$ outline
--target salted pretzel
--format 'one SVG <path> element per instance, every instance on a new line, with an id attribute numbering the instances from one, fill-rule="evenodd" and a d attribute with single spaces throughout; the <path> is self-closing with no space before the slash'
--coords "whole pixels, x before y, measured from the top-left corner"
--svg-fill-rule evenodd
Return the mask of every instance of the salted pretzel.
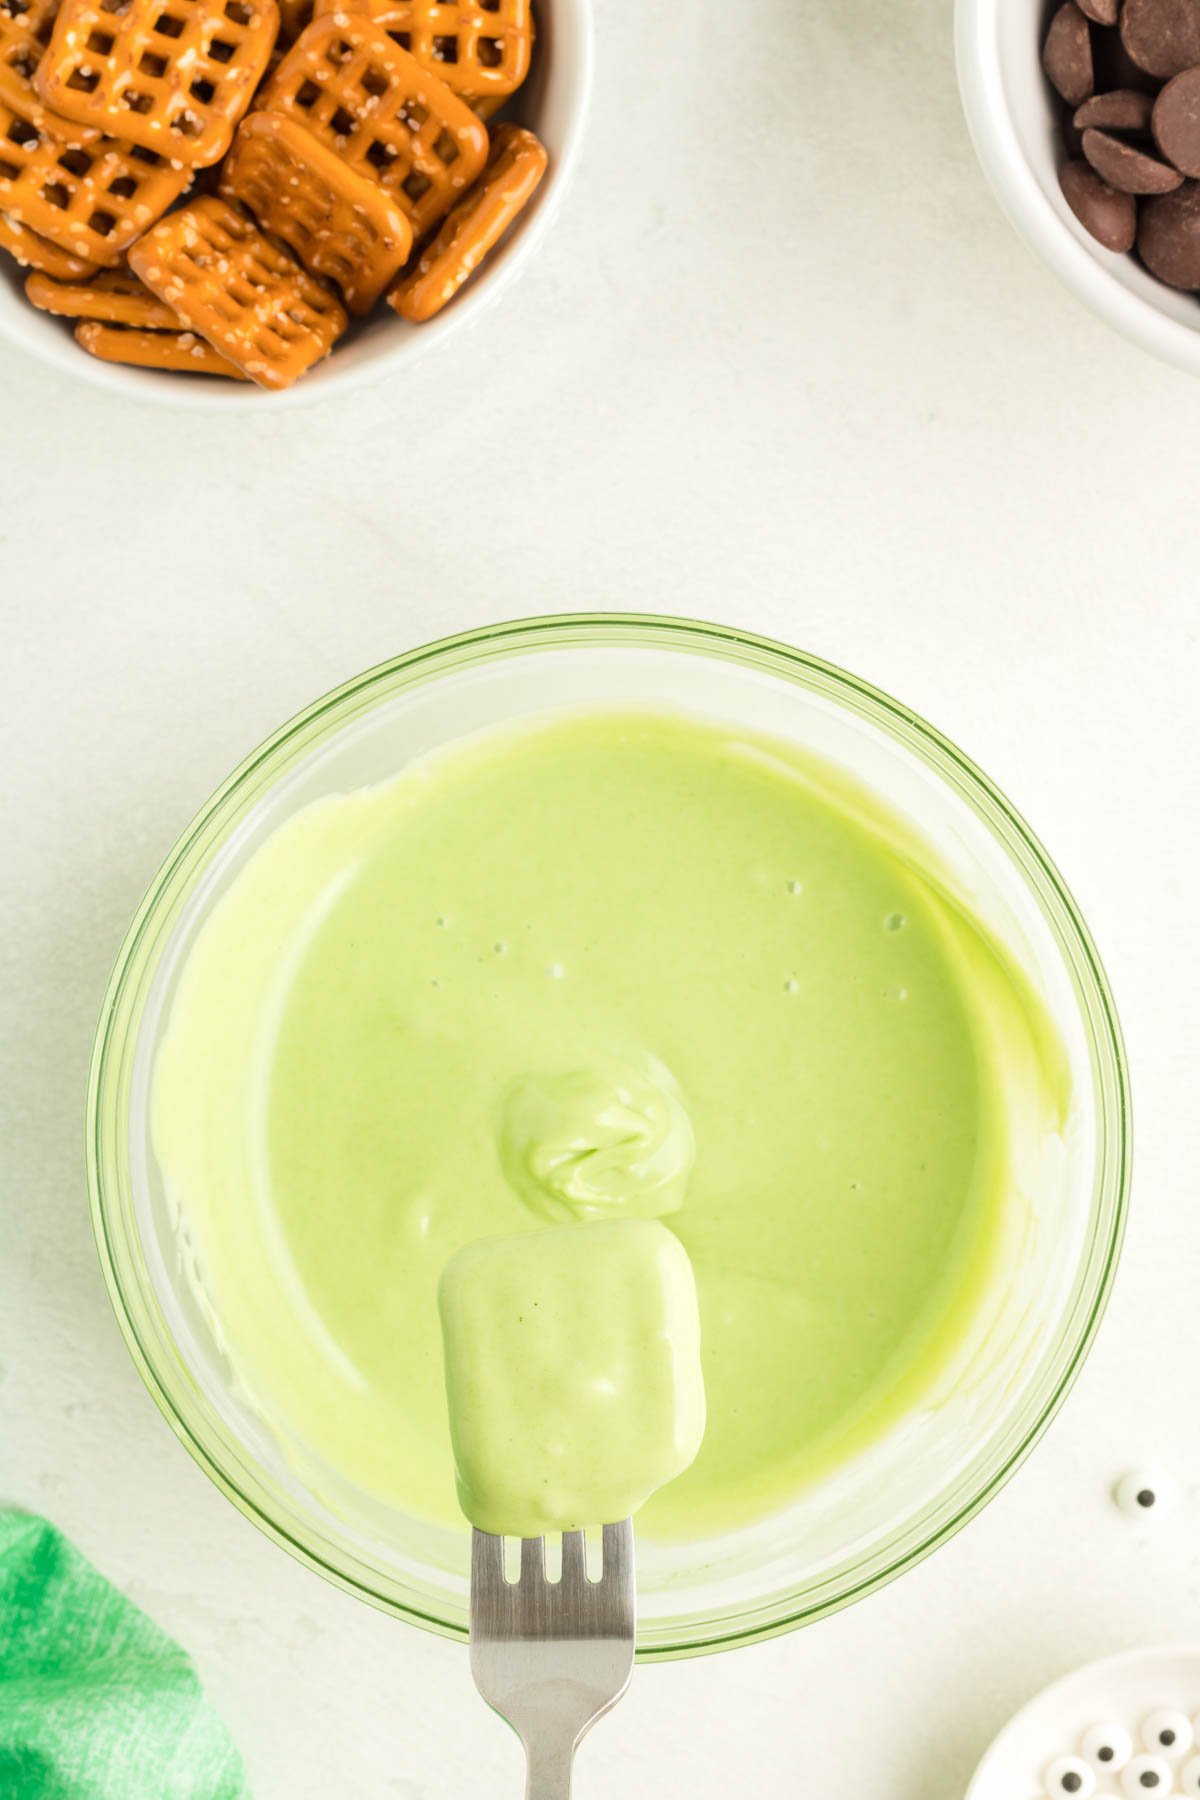
<path id="1" fill-rule="evenodd" d="M 486 96 L 507 97 L 523 83 L 529 71 L 534 39 L 531 0 L 415 0 L 352 0 L 353 8 L 365 11 L 397 44 L 410 51 L 421 65 L 434 71 L 454 91 L 473 101 Z M 316 17 L 341 10 L 345 0 L 314 0 Z"/>
<path id="2" fill-rule="evenodd" d="M 82 147 L 59 143 L 24 113 L 0 101 L 0 212 L 73 256 L 104 267 L 118 264 L 133 241 L 165 212 L 188 186 L 191 173 L 152 151 L 104 136 Z"/>
<path id="3" fill-rule="evenodd" d="M 62 281 L 80 281 L 96 272 L 98 265 L 71 254 L 0 212 L 0 249 L 6 250 L 23 267 L 42 272 Z"/>
<path id="4" fill-rule="evenodd" d="M 538 186 L 549 162 L 544 148 L 533 132 L 505 123 L 494 131 L 492 154 L 484 174 L 470 192 L 459 201 L 409 274 L 402 276 L 387 297 L 395 310 L 412 323 L 426 322 L 446 305 L 515 220 Z"/>
<path id="5" fill-rule="evenodd" d="M 89 354 L 109 362 L 171 372 L 217 376 L 243 381 L 249 379 L 242 371 L 196 334 L 190 332 L 131 329 L 85 320 L 76 327 L 75 338 Z"/>
<path id="6" fill-rule="evenodd" d="M 137 277 L 125 270 L 103 271 L 89 282 L 67 282 L 56 280 L 43 273 L 32 273 L 25 282 L 25 295 L 36 308 L 59 316 L 154 330 L 178 331 L 180 322 L 173 310 L 151 293 Z"/>
<path id="7" fill-rule="evenodd" d="M 51 36 L 58 0 L 0 0 L 0 98 L 30 118 L 37 126 L 63 142 L 82 143 L 96 138 L 97 130 L 66 119 L 42 103 L 33 86 L 33 76 Z"/>
<path id="8" fill-rule="evenodd" d="M 314 19 L 285 58 L 261 96 L 264 108 L 289 114 L 355 170 L 376 180 L 402 207 L 418 238 L 438 223 L 484 168 L 489 141 L 485 125 L 444 83 L 393 42 L 366 14 L 339 12 Z"/>
<path id="9" fill-rule="evenodd" d="M 246 215 L 218 196 L 204 196 L 175 211 L 153 228 L 132 249 L 129 260 L 136 275 L 177 313 L 182 322 L 262 387 L 285 388 L 328 352 L 347 326 L 347 314 L 328 289 L 303 270 L 284 249 L 267 238 Z"/>
<path id="10" fill-rule="evenodd" d="M 65 117 L 113 133 L 192 167 L 206 167 L 221 158 L 265 71 L 280 25 L 276 0 L 118 0 L 62 0 L 48 46 L 34 81 L 43 102 Z"/>
<path id="11" fill-rule="evenodd" d="M 221 194 L 242 202 L 265 231 L 287 244 L 310 273 L 338 284 L 350 313 L 367 314 L 408 258 L 412 247 L 412 228 L 406 215 L 381 186 L 355 170 L 286 114 L 256 111 L 242 123 L 222 171 Z"/>

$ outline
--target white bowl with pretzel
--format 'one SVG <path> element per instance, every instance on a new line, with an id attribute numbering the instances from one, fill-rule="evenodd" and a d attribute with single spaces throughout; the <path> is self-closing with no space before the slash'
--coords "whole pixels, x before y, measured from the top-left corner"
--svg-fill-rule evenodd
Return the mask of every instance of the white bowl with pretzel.
<path id="1" fill-rule="evenodd" d="M 532 0 L 536 34 L 528 75 L 512 95 L 493 95 L 490 107 L 462 96 L 462 104 L 478 104 L 493 135 L 493 155 L 487 171 L 495 164 L 506 133 L 497 130 L 507 121 L 535 132 L 549 158 L 544 175 L 528 202 L 451 300 L 430 316 L 430 283 L 438 283 L 437 246 L 444 239 L 417 238 L 417 249 L 399 281 L 408 285 L 408 302 L 380 303 L 365 317 L 352 318 L 333 350 L 292 385 L 275 389 L 258 384 L 261 364 L 242 364 L 253 380 L 221 380 L 199 373 L 177 373 L 168 367 L 142 367 L 103 359 L 103 355 L 89 355 L 84 346 L 107 344 L 118 356 L 140 336 L 154 349 L 168 340 L 131 330 L 127 338 L 121 327 L 140 324 L 136 314 L 131 320 L 97 306 L 94 311 L 71 311 L 67 318 L 39 309 L 25 296 L 25 285 L 33 273 L 32 291 L 53 303 L 60 292 L 65 308 L 72 297 L 55 286 L 60 280 L 70 285 L 70 277 L 55 271 L 38 275 L 35 271 L 46 266 L 40 258 L 50 240 L 44 225 L 51 219 L 58 228 L 58 217 L 39 210 L 36 195 L 30 212 L 13 208 L 13 195 L 19 200 L 33 191 L 28 181 L 20 188 L 25 134 L 25 112 L 37 117 L 41 102 L 51 128 L 62 123 L 53 101 L 65 101 L 61 109 L 83 143 L 82 167 L 96 139 L 88 109 L 93 112 L 107 82 L 119 91 L 137 78 L 137 67 L 146 67 L 146 58 L 137 63 L 146 39 L 133 47 L 133 76 L 118 75 L 115 60 L 75 58 L 85 78 L 73 73 L 69 83 L 59 80 L 56 89 L 47 82 L 47 67 L 58 58 L 59 72 L 70 55 L 64 44 L 76 45 L 80 33 L 64 28 L 81 21 L 86 35 L 86 0 L 63 0 L 57 19 L 52 12 L 53 0 L 40 0 L 40 31 L 29 34 L 34 52 L 42 57 L 35 73 L 13 97 L 13 76 L 9 74 L 5 88 L 5 22 L 30 11 L 24 0 L 0 0 L 0 97 L 0 245 L 14 254 L 0 253 L 0 336 L 65 373 L 134 398 L 194 410 L 278 409 L 329 398 L 352 387 L 388 380 L 474 321 L 513 284 L 541 244 L 574 173 L 585 128 L 592 77 L 592 0 Z M 184 295 L 184 304 L 178 304 L 181 332 L 170 342 L 177 366 L 190 367 L 176 346 L 192 344 L 200 365 L 221 363 L 221 320 L 216 320 L 216 334 L 196 327 L 203 335 L 193 335 L 193 320 L 185 315 L 185 304 L 192 295 L 173 283 L 184 279 L 166 257 L 146 257 L 146 249 L 155 239 L 155 225 L 149 225 L 145 238 L 131 246 L 131 260 L 150 285 L 161 272 L 160 260 L 169 265 L 155 297 L 145 296 L 162 313 L 167 302 Z M 257 207 L 248 211 L 252 233 L 260 224 L 270 240 L 270 252 L 263 246 L 268 263 L 276 256 L 282 267 L 290 255 L 286 233 L 278 218 L 295 224 L 288 214 L 255 217 Z M 294 238 L 290 240 L 299 277 L 310 286 L 313 272 L 329 283 L 331 275 L 318 256 L 314 261 L 304 253 L 304 245 Z M 261 124 L 265 116 L 262 107 L 272 108 L 279 72 L 289 59 L 285 58 L 263 81 L 248 117 Z M 407 64 L 408 54 L 421 55 L 421 41 L 391 32 L 392 54 Z M 371 5 L 382 5 L 384 0 L 349 0 L 353 13 L 335 15 L 345 23 L 357 22 Z M 202 107 L 199 122 L 193 113 L 181 113 L 193 131 L 210 129 Z M 442 4 L 433 16 L 455 21 L 460 15 L 456 4 Z M 196 207 L 196 220 L 201 223 L 202 210 L 224 204 L 215 200 L 188 201 L 187 208 Z M 98 241 L 91 232 L 76 224 L 67 227 L 83 233 L 83 254 Z M 146 134 L 146 116 L 136 120 L 130 112 L 132 131 L 142 127 L 142 145 L 156 140 Z M 81 247 L 81 238 L 69 238 L 58 229 L 58 245 Z M 498 14 L 496 0 L 480 0 L 484 13 Z M 440 60 L 449 41 L 441 36 L 433 40 Z M 404 195 L 395 184 L 388 198 L 408 205 Z M 104 13 L 121 17 L 121 12 L 108 0 L 103 0 Z M 137 287 L 122 265 L 122 273 L 114 282 L 118 289 L 125 280 Z M 232 195 L 239 211 L 246 211 L 245 193 Z M 284 107 L 297 83 L 288 83 L 284 75 Z M 72 204 L 72 211 L 65 215 L 65 221 L 87 217 Z M 306 0 L 284 0 L 280 11 L 305 4 Z M 112 300 L 113 273 L 104 271 L 100 284 L 108 283 Z M 277 199 L 281 188 L 286 197 L 286 179 L 277 173 Z M 119 324 L 87 324 L 94 318 L 119 320 Z M 31 257 L 33 270 L 16 259 L 20 253 Z M 428 80 L 443 81 L 443 75 L 429 67 Z M 304 112 L 293 112 L 290 118 L 309 125 Z M 234 156 L 221 159 L 221 172 L 234 164 Z M 171 131 L 171 114 L 164 112 L 167 123 L 154 130 Z M 7 161 L 5 130 L 14 137 Z M 164 318 L 147 319 L 153 328 L 162 329 Z M 167 212 L 167 223 L 180 220 L 182 213 Z M 99 60 L 99 95 L 92 92 Z M 199 0 L 182 0 L 182 14 Z M 168 144 L 157 139 L 163 150 L 176 148 L 177 139 Z M 363 161 L 358 178 L 373 173 Z M 295 125 L 287 126 L 295 152 Z M 54 134 L 54 149 L 63 135 L 60 127 Z M 30 233 L 36 223 L 43 225 L 43 234 Z M 50 30 L 49 50 L 40 50 Z M 31 157 L 38 155 L 38 144 L 32 142 Z M 337 238 L 333 248 L 341 248 L 345 238 Z M 420 203 L 413 209 L 419 226 Z M 329 13 L 330 0 L 324 0 L 324 13 Z M 200 187 L 213 188 L 212 177 Z M 309 265 L 309 273 L 299 267 L 303 260 Z M 433 256 L 432 274 L 423 274 L 430 264 Z M 322 0 L 318 0 L 317 11 L 322 14 Z M 511 130 L 506 137 L 521 137 Z M 85 176 L 85 183 L 90 190 L 90 176 Z M 74 103 L 74 120 L 68 109 Z M 50 259 L 54 260 L 54 247 L 50 247 Z"/>

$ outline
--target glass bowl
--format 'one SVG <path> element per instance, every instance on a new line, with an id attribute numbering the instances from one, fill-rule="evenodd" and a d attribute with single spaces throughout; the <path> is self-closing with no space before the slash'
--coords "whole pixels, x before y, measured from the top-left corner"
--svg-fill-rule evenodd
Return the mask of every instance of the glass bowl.
<path id="1" fill-rule="evenodd" d="M 928 1400 L 880 1443 L 766 1522 L 704 1543 L 639 1546 L 639 1655 L 648 1659 L 696 1654 L 759 1639 L 816 1619 L 887 1582 L 954 1534 L 1005 1482 L 1056 1412 L 1090 1345 L 1113 1277 L 1126 1208 L 1130 1150 L 1128 1081 L 1114 1004 L 1085 926 L 1052 863 L 1006 800 L 960 752 L 908 710 L 849 675 L 792 649 L 729 629 L 667 618 L 606 615 L 537 619 L 478 630 L 411 652 L 357 678 L 308 708 L 251 755 L 205 806 L 168 857 L 130 928 L 105 999 L 92 1064 L 88 1106 L 89 1183 L 96 1235 L 112 1301 L 133 1355 L 162 1412 L 198 1462 L 243 1512 L 309 1566 L 395 1615 L 452 1637 L 467 1634 L 466 1536 L 382 1511 L 349 1494 L 332 1503 L 309 1492 L 262 1421 L 246 1404 L 189 1274 L 189 1249 L 155 1163 L 148 1125 L 149 1074 L 179 973 L 197 931 L 235 874 L 282 819 L 320 795 L 387 779 L 413 757 L 458 736 L 549 709 L 600 704 L 668 705 L 793 739 L 841 767 L 910 821 L 980 919 L 1015 958 L 1061 1035 L 1073 1090 L 1068 1129 L 1032 1170 L 1021 1251 L 950 1390 Z"/>

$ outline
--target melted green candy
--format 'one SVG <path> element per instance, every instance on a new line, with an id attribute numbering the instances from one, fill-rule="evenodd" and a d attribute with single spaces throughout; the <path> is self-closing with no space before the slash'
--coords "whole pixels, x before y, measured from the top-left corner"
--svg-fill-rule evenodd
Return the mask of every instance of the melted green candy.
<path id="1" fill-rule="evenodd" d="M 417 1517 L 460 1524 L 436 1292 L 447 1262 L 475 1240 L 546 1230 L 551 1222 L 654 1219 L 688 1252 L 698 1290 L 708 1425 L 699 1455 L 644 1506 L 643 1532 L 684 1539 L 739 1526 L 775 1509 L 948 1384 L 1007 1264 L 1024 1153 L 1060 1128 L 1066 1105 L 1061 1053 L 1018 972 L 954 896 L 923 845 L 871 797 L 787 744 L 676 713 L 581 712 L 463 741 L 380 787 L 311 804 L 262 846 L 217 907 L 191 951 L 153 1077 L 155 1145 L 239 1379 L 314 1484 L 352 1485 Z M 609 1276 L 585 1301 L 588 1319 L 623 1319 Z M 653 1467 L 674 1472 L 665 1436 Z M 494 1445 L 486 1464 L 504 1487 Z"/>

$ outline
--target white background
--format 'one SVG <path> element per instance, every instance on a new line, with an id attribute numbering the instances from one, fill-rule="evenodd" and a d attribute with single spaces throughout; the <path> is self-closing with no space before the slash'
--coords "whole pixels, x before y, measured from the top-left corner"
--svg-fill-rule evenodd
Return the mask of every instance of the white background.
<path id="1" fill-rule="evenodd" d="M 521 1792 L 517 1745 L 474 1697 L 463 1651 L 393 1623 L 334 1591 L 260 1537 L 192 1466 L 145 1394 L 110 1315 L 89 1233 L 82 1156 L 83 1095 L 93 1024 L 120 936 L 158 862 L 187 818 L 244 752 L 293 710 L 366 665 L 451 629 L 522 613 L 592 607 L 674 610 L 754 627 L 852 667 L 927 715 L 983 763 L 1052 848 L 1099 941 L 1123 1014 L 1134 1074 L 1138 1143 L 1133 1218 L 1115 1301 L 1082 1381 L 1034 1459 L 984 1515 L 922 1568 L 834 1621 L 755 1650 L 645 1672 L 579 1756 L 577 1795 L 955 1800 L 986 1742 L 1017 1702 L 1072 1664 L 1129 1644 L 1200 1636 L 1200 1251 L 1200 962 L 1197 746 L 1200 388 L 1105 333 L 1008 232 L 976 169 L 956 102 L 947 0 L 691 0 L 689 5 L 600 0 L 598 94 L 583 170 L 542 258 L 479 329 L 403 381 L 310 411 L 232 422 L 126 405 L 0 350 L 4 466 L 0 521 L 3 1036 L 0 1051 L 0 1495 L 46 1512 L 192 1652 L 248 1759 L 259 1800 L 466 1800 Z M 1130 1523 L 1108 1499 L 1114 1477 L 1149 1459 L 1180 1484 L 1173 1513 Z"/>

